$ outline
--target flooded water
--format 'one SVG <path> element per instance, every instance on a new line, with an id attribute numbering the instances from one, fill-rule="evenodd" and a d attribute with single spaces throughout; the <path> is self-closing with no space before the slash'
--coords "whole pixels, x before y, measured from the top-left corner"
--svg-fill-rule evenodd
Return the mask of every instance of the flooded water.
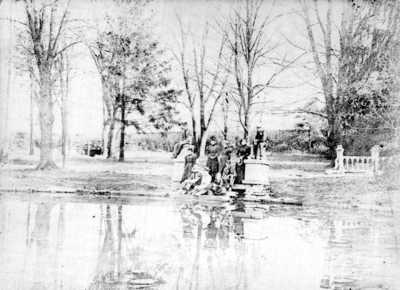
<path id="1" fill-rule="evenodd" d="M 392 216 L 388 213 L 355 212 L 314 208 L 256 205 L 223 205 L 180 204 L 169 201 L 140 199 L 118 200 L 103 198 L 27 196 L 22 195 L 2 194 L 0 200 L 0 289 L 171 289 L 336 289 L 399 289 L 399 264 Z"/>

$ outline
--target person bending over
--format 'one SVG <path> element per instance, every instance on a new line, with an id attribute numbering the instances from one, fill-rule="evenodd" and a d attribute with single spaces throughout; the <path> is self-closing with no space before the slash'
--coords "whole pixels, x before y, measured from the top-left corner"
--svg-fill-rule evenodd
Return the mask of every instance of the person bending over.
<path id="1" fill-rule="evenodd" d="M 182 128 L 182 141 L 174 145 L 174 149 L 172 158 L 177 158 L 177 157 L 181 151 L 184 145 L 189 144 L 189 146 L 192 142 L 192 137 L 189 132 L 189 130 L 187 127 L 187 123 L 183 123 Z"/>

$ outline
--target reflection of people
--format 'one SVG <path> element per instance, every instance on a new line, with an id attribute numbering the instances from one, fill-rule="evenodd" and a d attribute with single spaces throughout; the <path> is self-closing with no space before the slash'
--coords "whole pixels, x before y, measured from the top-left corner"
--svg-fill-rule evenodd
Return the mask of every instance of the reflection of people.
<path id="1" fill-rule="evenodd" d="M 193 153 L 194 147 L 195 146 L 191 146 L 188 148 L 189 152 L 189 153 L 185 158 L 184 172 L 181 181 L 181 183 L 188 179 L 190 176 L 192 172 L 192 168 L 195 164 L 196 163 L 197 155 Z"/>
<path id="2" fill-rule="evenodd" d="M 247 143 L 246 139 L 242 139 L 241 144 L 237 151 L 237 156 L 239 159 L 236 166 L 237 182 L 237 184 L 242 184 L 242 182 L 245 176 L 245 165 L 244 160 L 246 160 L 251 153 L 251 149 L 247 144 Z"/>
<path id="3" fill-rule="evenodd" d="M 181 208 L 182 228 L 183 226 L 183 233 L 184 237 L 189 238 L 193 238 L 194 236 L 194 230 L 197 224 L 197 220 L 198 220 L 194 215 L 190 206 L 187 205 Z"/>
<path id="4" fill-rule="evenodd" d="M 235 237 L 239 243 L 240 242 L 241 242 L 244 236 L 244 225 L 243 221 L 241 217 L 235 217 L 234 215 L 233 219 L 234 225 L 234 229 Z"/>
<path id="5" fill-rule="evenodd" d="M 191 173 L 189 178 L 183 182 L 183 189 L 187 191 L 187 192 L 191 190 L 196 186 L 197 186 L 201 185 L 202 181 L 202 175 L 199 171 L 199 167 L 196 165 L 195 164 L 192 168 L 192 173 Z"/>
<path id="6" fill-rule="evenodd" d="M 218 158 L 220 151 L 220 149 L 218 145 L 217 146 L 216 138 L 215 136 L 211 136 L 210 141 L 210 145 L 207 146 L 205 152 L 208 157 L 208 158 L 206 166 L 209 170 L 209 174 L 211 175 L 211 182 L 215 182 L 215 176 L 217 173 L 219 169 L 219 165 Z"/>
<path id="7" fill-rule="evenodd" d="M 189 129 L 187 128 L 187 124 L 186 122 L 182 124 L 182 137 L 180 142 L 174 145 L 174 150 L 172 158 L 177 158 L 184 145 L 193 143 L 192 142 L 192 138 L 189 133 Z"/>
<path id="8" fill-rule="evenodd" d="M 260 158 L 262 157 L 261 144 L 263 142 L 264 138 L 264 132 L 262 131 L 260 126 L 258 126 L 257 129 L 254 141 L 253 152 L 254 150 L 254 159 L 257 159 L 257 154 L 259 150 L 260 152 Z"/>

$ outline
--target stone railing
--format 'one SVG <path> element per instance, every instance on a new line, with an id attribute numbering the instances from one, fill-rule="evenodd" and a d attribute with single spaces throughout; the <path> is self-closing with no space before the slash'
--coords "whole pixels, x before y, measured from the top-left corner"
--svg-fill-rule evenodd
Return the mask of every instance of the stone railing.
<path id="1" fill-rule="evenodd" d="M 371 156 L 343 156 L 344 150 L 342 145 L 338 145 L 336 150 L 337 156 L 335 162 L 335 170 L 336 170 L 342 173 L 349 172 L 376 172 L 380 169 L 382 162 L 384 158 L 379 156 L 379 146 L 375 145 L 371 150 Z"/>

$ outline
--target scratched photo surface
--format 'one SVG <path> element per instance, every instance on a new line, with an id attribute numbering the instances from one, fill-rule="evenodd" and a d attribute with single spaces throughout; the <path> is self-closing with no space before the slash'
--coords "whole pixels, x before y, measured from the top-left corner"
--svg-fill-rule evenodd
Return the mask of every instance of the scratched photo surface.
<path id="1" fill-rule="evenodd" d="M 399 290 L 400 283 L 400 2 L 394 0 L 0 0 L 0 290 L 93 290 L 108 289 L 223 290 L 238 289 L 305 290 L 320 289 L 343 290 Z"/>

